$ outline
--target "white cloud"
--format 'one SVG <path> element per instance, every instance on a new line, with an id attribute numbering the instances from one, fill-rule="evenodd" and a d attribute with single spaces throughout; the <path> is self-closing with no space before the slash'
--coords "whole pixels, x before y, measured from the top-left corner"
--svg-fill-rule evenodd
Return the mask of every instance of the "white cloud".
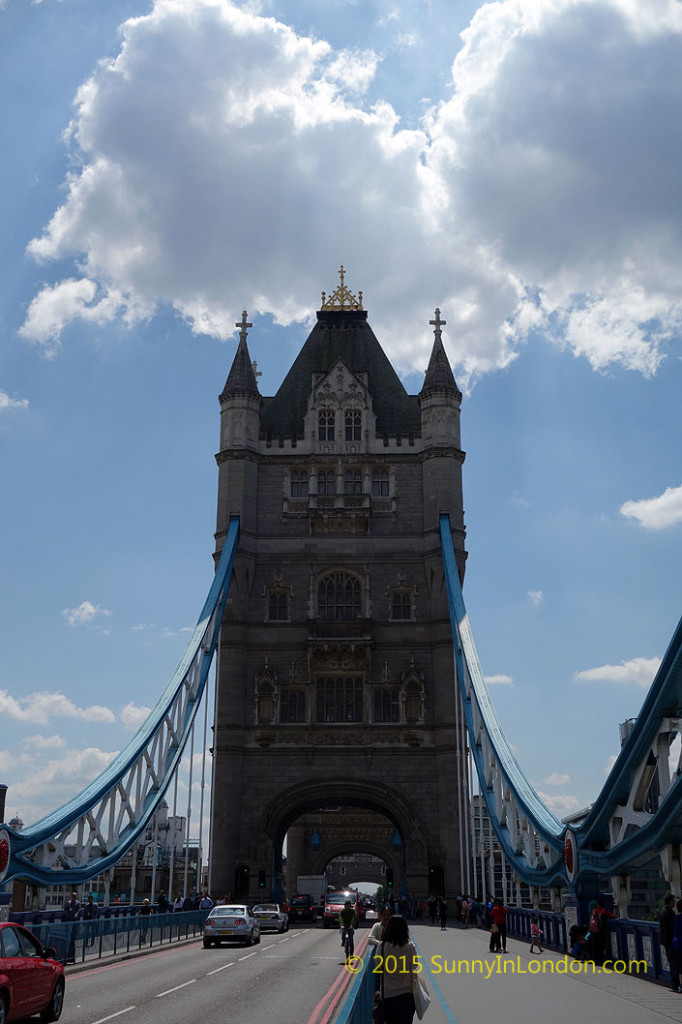
<path id="1" fill-rule="evenodd" d="M 502 674 L 497 674 L 483 677 L 487 685 L 513 685 L 513 677 Z"/>
<path id="2" fill-rule="evenodd" d="M 543 591 L 539 590 L 534 590 L 530 589 L 527 593 L 530 602 L 534 607 L 538 607 L 542 604 L 544 600 L 544 596 Z"/>
<path id="3" fill-rule="evenodd" d="M 564 794 L 547 794 L 538 789 L 538 794 L 547 807 L 560 818 L 573 812 L 580 809 L 582 805 L 577 796 Z"/>
<path id="4" fill-rule="evenodd" d="M 73 273 L 37 292 L 21 332 L 53 353 L 63 328 L 77 319 L 101 325 L 119 317 L 131 325 L 163 306 L 175 309 L 197 331 L 227 338 L 239 312 L 270 313 L 281 323 L 309 318 L 321 290 L 335 287 L 335 266 L 344 261 L 397 365 L 423 369 L 431 342 L 427 314 L 438 303 L 448 321 L 446 340 L 461 376 L 507 365 L 536 326 L 599 369 L 617 363 L 645 374 L 654 373 L 682 322 L 678 283 L 682 266 L 682 236 L 669 212 L 677 208 L 682 145 L 682 18 L 675 0 L 505 0 L 480 7 L 460 41 L 454 39 L 451 93 L 416 130 L 404 130 L 388 102 L 369 106 L 361 97 L 377 67 L 375 54 L 341 52 L 223 0 L 156 0 L 150 13 L 124 23 L 119 57 L 104 61 L 79 91 L 69 137 L 79 169 L 70 176 L 66 200 L 28 250 L 38 260 L 73 260 Z"/>
<path id="5" fill-rule="evenodd" d="M 120 718 L 126 729 L 135 732 L 145 720 L 148 716 L 151 710 L 148 706 L 137 706 L 132 700 L 121 709 Z"/>
<path id="6" fill-rule="evenodd" d="M 657 497 L 639 500 L 631 500 L 624 503 L 619 510 L 623 516 L 639 520 L 640 526 L 650 530 L 662 530 L 682 522 L 682 486 L 674 488 L 670 487 Z"/>
<path id="7" fill-rule="evenodd" d="M 39 734 L 26 737 L 22 740 L 22 746 L 32 748 L 35 750 L 42 750 L 62 748 L 66 746 L 66 740 L 62 737 L 56 734 L 48 737 Z"/>
<path id="8" fill-rule="evenodd" d="M 0 719 L 5 718 L 42 725 L 48 725 L 51 718 L 60 717 L 79 719 L 85 721 L 106 723 L 115 721 L 115 716 L 111 710 L 102 706 L 79 707 L 61 693 L 44 691 L 34 693 L 18 699 L 13 697 L 7 690 L 0 690 Z"/>
<path id="9" fill-rule="evenodd" d="M 0 750 L 0 771 L 4 773 L 15 767 L 17 762 L 14 754 L 7 750 Z"/>
<path id="10" fill-rule="evenodd" d="M 12 804 L 21 808 L 21 817 L 27 822 L 35 820 L 63 804 L 94 779 L 111 763 L 117 752 L 104 752 L 95 747 L 89 747 L 81 750 L 73 749 L 67 750 L 62 757 L 52 760 L 39 770 L 24 774 L 20 780 L 10 782 Z"/>
<path id="11" fill-rule="evenodd" d="M 604 770 L 604 775 L 609 775 L 612 769 L 616 762 L 618 755 L 610 755 L 607 760 Z"/>
<path id="12" fill-rule="evenodd" d="M 0 389 L 0 412 L 10 409 L 25 408 L 29 406 L 29 401 L 26 399 L 14 399 L 4 390 Z"/>
<path id="13" fill-rule="evenodd" d="M 565 773 L 554 772 L 547 776 L 543 781 L 544 784 L 554 786 L 561 786 L 568 785 L 571 781 L 571 776 Z"/>
<path id="14" fill-rule="evenodd" d="M 621 684 L 633 684 L 646 688 L 650 686 L 661 662 L 660 658 L 650 658 L 638 657 L 627 661 L 623 661 L 618 665 L 606 665 L 585 670 L 575 673 L 574 679 L 579 682 L 613 682 Z"/>
<path id="15" fill-rule="evenodd" d="M 61 613 L 70 626 L 80 626 L 90 621 L 98 615 L 110 616 L 111 612 L 86 600 L 81 603 L 78 607 L 70 609 L 66 608 Z"/>

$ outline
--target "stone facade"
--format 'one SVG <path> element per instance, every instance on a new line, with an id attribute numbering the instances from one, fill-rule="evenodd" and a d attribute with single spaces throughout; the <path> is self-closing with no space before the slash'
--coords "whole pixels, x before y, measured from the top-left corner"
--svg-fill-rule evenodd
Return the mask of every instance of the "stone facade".
<path id="1" fill-rule="evenodd" d="M 459 809 L 466 806 L 466 770 L 458 773 L 453 652 L 439 540 L 439 513 L 448 512 L 461 575 L 465 560 L 459 419 L 461 399 L 442 344 L 440 313 L 436 311 L 433 352 L 420 395 L 408 396 L 368 324 L 366 312 L 342 284 L 332 303 L 323 303 L 316 324 L 276 396 L 266 399 L 259 394 L 249 352 L 244 314 L 238 349 L 222 395 L 216 547 L 219 556 L 231 515 L 240 516 L 240 542 L 221 633 L 215 722 L 211 889 L 234 892 L 236 898 L 258 898 L 264 871 L 266 894 L 281 895 L 282 840 L 296 820 L 317 809 L 365 808 L 389 819 L 403 840 L 395 885 L 420 894 L 443 883 L 450 893 L 460 887 Z M 353 836 L 354 851 L 377 854 L 376 843 Z M 350 852 L 340 837 L 328 855 Z"/>

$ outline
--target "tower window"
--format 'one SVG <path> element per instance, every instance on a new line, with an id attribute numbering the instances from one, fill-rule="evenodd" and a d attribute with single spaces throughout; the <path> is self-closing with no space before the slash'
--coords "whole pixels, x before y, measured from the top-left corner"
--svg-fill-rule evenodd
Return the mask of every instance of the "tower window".
<path id="1" fill-rule="evenodd" d="M 397 690 L 377 690 L 374 696 L 374 721 L 378 723 L 395 723 L 400 721 L 400 708 L 399 695 Z"/>
<path id="2" fill-rule="evenodd" d="M 344 483 L 344 493 L 347 495 L 358 495 L 362 494 L 362 473 L 358 470 L 354 471 L 350 470 L 345 472 Z"/>
<path id="3" fill-rule="evenodd" d="M 361 588 L 358 580 L 343 573 L 333 573 L 323 578 L 320 582 L 318 588 L 318 616 L 324 620 L 348 621 L 358 618 L 361 613 Z"/>
<path id="4" fill-rule="evenodd" d="M 361 440 L 361 435 L 362 415 L 360 411 L 347 411 L 345 414 L 345 441 L 357 441 Z"/>
<path id="5" fill-rule="evenodd" d="M 387 470 L 374 470 L 372 474 L 372 497 L 389 497 L 389 475 Z"/>
<path id="6" fill-rule="evenodd" d="M 288 593 L 283 591 L 270 592 L 268 599 L 268 621 L 288 621 L 289 617 L 288 598 Z"/>
<path id="7" fill-rule="evenodd" d="M 280 721 L 283 723 L 301 723 L 305 721 L 305 695 L 303 690 L 299 689 L 282 690 L 280 701 Z"/>
<path id="8" fill-rule="evenodd" d="M 334 472 L 330 470 L 331 471 L 319 471 L 317 478 L 317 491 L 318 495 L 334 495 L 336 491 L 336 477 Z"/>
<path id="9" fill-rule="evenodd" d="M 308 473 L 305 471 L 296 471 L 291 473 L 291 481 L 290 485 L 292 498 L 303 497 L 307 497 L 308 493 Z"/>
<path id="10" fill-rule="evenodd" d="M 317 680 L 317 721 L 331 723 L 353 723 L 362 722 L 362 696 L 363 692 L 362 679 L 358 677 L 329 677 Z"/>
<path id="11" fill-rule="evenodd" d="M 335 415 L 334 410 L 324 409 L 319 411 L 318 422 L 318 437 L 319 441 L 334 441 L 335 437 Z"/>
<path id="12" fill-rule="evenodd" d="M 393 620 L 411 620 L 412 616 L 412 605 L 410 592 L 405 591 L 394 591 L 392 597 L 391 616 Z"/>

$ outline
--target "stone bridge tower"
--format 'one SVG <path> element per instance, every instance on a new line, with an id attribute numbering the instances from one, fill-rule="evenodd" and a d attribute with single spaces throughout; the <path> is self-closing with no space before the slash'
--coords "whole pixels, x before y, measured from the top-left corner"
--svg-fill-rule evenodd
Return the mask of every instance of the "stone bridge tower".
<path id="1" fill-rule="evenodd" d="M 260 396 L 247 344 L 247 315 L 243 314 L 239 345 L 222 394 L 216 546 L 219 555 L 231 515 L 240 515 L 240 543 L 221 633 L 215 719 L 211 865 L 211 889 L 243 899 L 282 895 L 282 840 L 296 820 L 316 810 L 337 811 L 337 821 L 324 858 L 350 852 L 337 825 L 347 807 L 374 812 L 399 838 L 386 850 L 353 834 L 352 851 L 383 857 L 394 872 L 396 891 L 455 893 L 461 886 L 461 829 L 466 828 L 466 771 L 458 742 L 453 650 L 439 540 L 439 513 L 449 513 L 461 576 L 466 558 L 461 484 L 460 394 L 442 343 L 440 311 L 435 310 L 433 346 L 421 393 L 408 395 L 368 323 L 361 292 L 356 297 L 346 287 L 342 267 L 340 284 L 329 298 L 323 293 L 316 323 L 275 397 Z"/>

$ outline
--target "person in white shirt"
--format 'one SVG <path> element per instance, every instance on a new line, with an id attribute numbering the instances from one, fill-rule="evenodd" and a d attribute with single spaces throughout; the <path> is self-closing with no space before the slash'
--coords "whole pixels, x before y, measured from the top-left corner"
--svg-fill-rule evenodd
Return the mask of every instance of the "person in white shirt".
<path id="1" fill-rule="evenodd" d="M 389 907 L 384 907 L 381 911 L 379 918 L 371 928 L 368 938 L 368 945 L 377 946 L 382 940 L 384 936 L 384 931 L 386 926 L 392 915 L 392 912 Z"/>

